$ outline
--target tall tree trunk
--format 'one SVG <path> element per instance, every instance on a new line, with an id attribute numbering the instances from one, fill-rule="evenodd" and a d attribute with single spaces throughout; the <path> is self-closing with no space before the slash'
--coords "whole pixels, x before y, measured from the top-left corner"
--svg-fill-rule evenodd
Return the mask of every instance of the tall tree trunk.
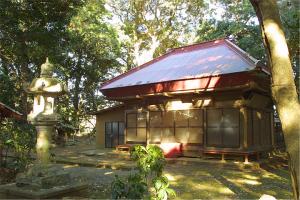
<path id="1" fill-rule="evenodd" d="M 23 87 L 26 86 L 27 83 L 29 83 L 29 72 L 30 74 L 28 67 L 27 68 L 27 64 L 24 63 L 22 64 L 21 65 L 21 75 L 20 73 L 21 79 L 21 83 Z M 22 113 L 25 119 L 27 118 L 28 110 L 28 105 L 27 100 L 28 94 L 24 91 L 26 90 L 21 90 L 21 103 Z"/>
<path id="2" fill-rule="evenodd" d="M 79 115 L 80 115 L 79 111 L 79 107 L 81 88 L 80 90 L 81 79 L 82 77 L 80 68 L 81 66 L 81 57 L 79 57 L 79 60 L 76 67 L 75 76 L 74 91 L 73 102 L 75 118 L 75 125 L 78 129 L 79 127 Z"/>
<path id="3" fill-rule="evenodd" d="M 81 74 L 80 76 L 79 74 L 75 76 L 74 92 L 73 105 L 76 112 L 77 113 L 79 109 L 79 100 L 80 90 Z"/>
<path id="4" fill-rule="evenodd" d="M 295 82 L 294 81 L 292 67 L 287 45 L 280 18 L 277 5 L 275 0 L 250 0 L 256 12 L 261 28 L 265 46 L 268 55 L 272 78 L 272 84 L 271 88 L 272 92 L 272 96 L 280 118 L 282 125 L 283 132 L 285 137 L 285 142 L 290 161 L 289 165 L 292 177 L 293 185 L 293 190 L 295 199 L 299 199 L 299 154 L 300 116 L 300 107 L 296 90 Z"/>

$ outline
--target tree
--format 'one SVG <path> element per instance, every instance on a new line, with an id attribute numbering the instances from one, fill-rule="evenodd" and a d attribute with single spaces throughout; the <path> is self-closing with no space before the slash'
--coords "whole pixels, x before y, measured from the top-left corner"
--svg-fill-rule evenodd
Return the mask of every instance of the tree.
<path id="1" fill-rule="evenodd" d="M 197 41 L 200 42 L 223 38 L 228 38 L 236 43 L 240 47 L 251 55 L 258 59 L 263 60 L 265 59 L 263 43 L 260 35 L 259 26 L 255 22 L 256 15 L 249 1 L 240 1 L 218 0 L 213 4 L 218 10 L 212 9 L 206 15 L 207 17 L 200 19 L 199 26 L 197 32 Z M 217 12 L 220 17 L 216 19 Z M 220 9 L 224 11 L 224 13 L 220 12 Z"/>
<path id="2" fill-rule="evenodd" d="M 119 42 L 115 30 L 107 22 L 110 16 L 105 7 L 105 1 L 101 0 L 87 0 L 84 4 L 76 9 L 76 13 L 71 19 L 67 29 L 66 45 L 63 49 L 63 55 L 60 60 L 58 58 L 57 63 L 61 63 L 58 67 L 60 73 L 59 75 L 69 85 L 70 95 L 69 99 L 65 99 L 61 102 L 65 105 L 60 110 L 65 110 L 64 114 L 66 119 L 72 119 L 73 125 L 77 127 L 87 111 L 96 110 L 98 109 L 99 104 L 103 103 L 103 100 L 99 94 L 99 87 L 100 83 L 107 79 L 108 72 L 118 68 L 120 65 L 117 59 L 119 56 Z"/>
<path id="3" fill-rule="evenodd" d="M 15 103 L 21 105 L 21 110 L 26 117 L 29 110 L 27 107 L 27 95 L 24 91 L 23 87 L 35 77 L 40 73 L 38 67 L 44 62 L 46 57 L 48 56 L 53 59 L 61 53 L 60 48 L 65 45 L 63 39 L 66 32 L 66 28 L 71 16 L 74 14 L 75 8 L 82 4 L 84 2 L 78 0 L 68 1 L 26 1 L 0 0 L 0 70 L 13 78 L 15 82 L 16 96 L 22 96 L 14 99 L 21 102 Z"/>
<path id="4" fill-rule="evenodd" d="M 250 0 L 254 8 L 259 21 L 266 50 L 268 57 L 268 64 L 271 70 L 272 84 L 271 86 L 272 96 L 282 124 L 282 128 L 285 136 L 285 141 L 290 160 L 289 166 L 290 168 L 293 184 L 295 199 L 299 199 L 299 147 L 300 125 L 299 121 L 300 117 L 300 105 L 299 103 L 293 76 L 293 71 L 288 48 L 285 37 L 276 1 L 274 0 Z"/>
<path id="5" fill-rule="evenodd" d="M 186 1 L 182 0 L 171 0 L 167 1 L 161 0 L 110 0 L 108 3 L 110 9 L 118 19 L 119 23 L 118 27 L 120 33 L 119 37 L 123 39 L 122 46 L 122 59 L 125 66 L 129 69 L 135 65 L 139 65 L 166 52 L 170 48 L 178 47 L 183 44 L 193 42 L 193 34 L 197 26 L 197 18 L 202 18 L 205 5 L 204 1 L 198 1 L 190 0 Z"/>
<path id="6" fill-rule="evenodd" d="M 197 41 L 201 42 L 211 40 L 222 38 L 228 38 L 236 43 L 240 47 L 254 57 L 264 62 L 267 60 L 264 49 L 263 41 L 261 36 L 260 29 L 255 12 L 251 4 L 248 0 L 237 1 L 223 0 L 219 0 L 212 3 L 211 2 L 209 11 L 206 13 L 204 18 L 200 19 L 199 26 L 197 32 Z M 300 62 L 299 39 L 299 6 L 300 2 L 298 1 L 281 0 L 278 4 L 283 27 L 285 32 L 294 71 L 297 90 L 299 95 L 299 67 Z"/>
<path id="7" fill-rule="evenodd" d="M 63 116 L 64 121 L 73 121 L 75 126 L 78 126 L 78 116 L 89 110 L 96 110 L 103 101 L 99 93 L 99 84 L 108 78 L 108 72 L 117 69 L 120 65 L 117 59 L 119 56 L 119 43 L 116 32 L 107 22 L 110 16 L 104 6 L 106 1 L 100 0 L 75 0 L 67 1 L 63 0 L 55 1 L 25 1 L 3 0 L 0 4 L 0 86 L 2 93 L 0 99 L 12 107 L 16 107 L 26 115 L 31 109 L 27 108 L 28 102 L 27 94 L 24 91 L 24 86 L 40 73 L 39 68 L 47 56 L 55 66 L 56 70 L 55 74 L 65 82 L 70 87 L 70 93 L 69 97 L 63 97 L 59 99 L 60 104 L 59 111 Z"/>

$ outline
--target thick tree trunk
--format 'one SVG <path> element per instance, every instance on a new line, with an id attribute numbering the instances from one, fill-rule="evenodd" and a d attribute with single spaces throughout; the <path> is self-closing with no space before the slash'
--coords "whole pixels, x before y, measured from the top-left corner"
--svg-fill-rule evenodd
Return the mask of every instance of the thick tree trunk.
<path id="1" fill-rule="evenodd" d="M 280 118 L 285 138 L 286 145 L 290 160 L 290 166 L 293 183 L 293 187 L 295 199 L 299 199 L 299 146 L 300 124 L 300 107 L 296 90 L 295 82 L 294 81 L 292 68 L 287 45 L 280 18 L 276 2 L 275 0 L 250 0 L 255 10 L 259 20 L 266 49 L 269 59 L 269 64 L 272 76 L 272 84 L 271 88 L 272 92 L 272 96 Z"/>

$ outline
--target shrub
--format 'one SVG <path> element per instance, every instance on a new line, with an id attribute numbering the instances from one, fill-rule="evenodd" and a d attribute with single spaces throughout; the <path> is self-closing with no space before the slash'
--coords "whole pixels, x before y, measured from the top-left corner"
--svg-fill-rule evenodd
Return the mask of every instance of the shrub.
<path id="1" fill-rule="evenodd" d="M 136 161 L 137 165 L 138 172 L 133 175 L 132 174 L 124 180 L 122 180 L 116 175 L 115 179 L 112 184 L 112 199 L 118 199 L 122 198 L 137 199 L 148 198 L 160 200 L 165 200 L 171 196 L 175 196 L 175 193 L 173 189 L 169 188 L 169 183 L 168 178 L 162 175 L 163 169 L 166 163 L 162 150 L 158 146 L 154 145 L 149 145 L 146 147 L 139 145 L 135 145 L 130 152 L 132 160 Z"/>
<path id="2" fill-rule="evenodd" d="M 1 157 L 0 164 L 2 167 L 9 168 L 19 171 L 25 168 L 27 164 L 31 161 L 30 158 L 30 154 L 35 145 L 36 138 L 36 134 L 35 130 L 33 126 L 23 121 L 19 121 L 11 119 L 4 119 L 0 125 L 0 146 L 1 152 L 3 156 Z M 11 159 L 8 159 L 8 153 L 11 153 L 12 156 Z"/>

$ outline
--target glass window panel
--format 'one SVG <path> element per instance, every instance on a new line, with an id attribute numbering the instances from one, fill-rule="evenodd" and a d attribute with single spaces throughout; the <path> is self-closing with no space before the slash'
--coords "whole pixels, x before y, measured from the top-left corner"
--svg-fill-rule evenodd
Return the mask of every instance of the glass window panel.
<path id="1" fill-rule="evenodd" d="M 222 110 L 220 109 L 208 109 L 207 112 L 207 123 L 208 127 L 220 127 L 221 125 L 222 114 Z"/>
<path id="2" fill-rule="evenodd" d="M 189 138 L 188 143 L 198 143 L 202 144 L 203 142 L 203 129 L 201 128 L 189 128 Z"/>
<path id="3" fill-rule="evenodd" d="M 150 123 L 150 127 L 161 127 L 162 125 L 162 113 L 160 112 L 151 112 L 149 113 Z"/>
<path id="4" fill-rule="evenodd" d="M 137 126 L 136 119 L 136 113 L 127 113 L 127 127 L 136 127 Z"/>
<path id="5" fill-rule="evenodd" d="M 239 110 L 237 109 L 223 109 L 223 126 L 226 127 L 238 127 L 239 125 Z"/>
<path id="6" fill-rule="evenodd" d="M 189 113 L 190 118 L 189 119 L 189 126 L 203 126 L 203 110 L 190 110 Z"/>
<path id="7" fill-rule="evenodd" d="M 124 135 L 124 123 L 123 122 L 119 122 L 119 135 Z"/>
<path id="8" fill-rule="evenodd" d="M 163 112 L 162 120 L 163 124 L 163 127 L 173 127 L 174 125 L 174 115 L 173 111 L 166 111 L 168 112 Z"/>
<path id="9" fill-rule="evenodd" d="M 174 132 L 174 128 L 162 128 L 161 130 L 162 138 L 162 142 L 175 142 Z"/>
<path id="10" fill-rule="evenodd" d="M 126 135 L 127 133 L 126 138 L 126 140 L 129 141 L 136 141 L 136 128 L 127 128 Z"/>
<path id="11" fill-rule="evenodd" d="M 146 128 L 138 128 L 137 131 L 137 135 L 135 140 L 133 141 L 145 142 L 146 140 Z"/>
<path id="12" fill-rule="evenodd" d="M 150 142 L 153 143 L 157 142 L 161 142 L 161 132 L 162 132 L 161 128 L 150 128 Z"/>
<path id="13" fill-rule="evenodd" d="M 175 131 L 175 137 L 177 142 L 182 143 L 188 143 L 190 135 L 189 128 L 176 128 Z"/>
<path id="14" fill-rule="evenodd" d="M 207 131 L 207 146 L 221 146 L 222 142 L 221 133 L 221 129 L 219 128 L 208 128 Z"/>
<path id="15" fill-rule="evenodd" d="M 105 144 L 106 148 L 111 148 L 112 146 L 112 140 L 111 135 L 106 135 L 105 138 Z"/>
<path id="16" fill-rule="evenodd" d="M 112 134 L 114 135 L 118 135 L 118 130 L 119 132 L 118 127 L 118 122 L 112 122 Z"/>
<path id="17" fill-rule="evenodd" d="M 147 115 L 147 113 L 138 113 L 137 116 L 137 126 L 140 127 L 146 127 Z"/>
<path id="18" fill-rule="evenodd" d="M 123 134 L 123 136 L 119 135 L 119 144 L 124 144 L 125 142 L 125 138 Z"/>
<path id="19" fill-rule="evenodd" d="M 241 146 L 239 144 L 239 128 L 235 128 L 232 127 L 228 128 L 222 128 L 223 138 L 223 145 L 226 147 L 237 147 Z"/>
<path id="20" fill-rule="evenodd" d="M 112 134 L 111 123 L 110 122 L 106 122 L 105 125 L 105 134 Z"/>
<path id="21" fill-rule="evenodd" d="M 188 125 L 189 111 L 187 110 L 176 110 L 178 111 L 174 111 L 175 119 L 175 126 L 178 127 L 187 127 Z"/>

